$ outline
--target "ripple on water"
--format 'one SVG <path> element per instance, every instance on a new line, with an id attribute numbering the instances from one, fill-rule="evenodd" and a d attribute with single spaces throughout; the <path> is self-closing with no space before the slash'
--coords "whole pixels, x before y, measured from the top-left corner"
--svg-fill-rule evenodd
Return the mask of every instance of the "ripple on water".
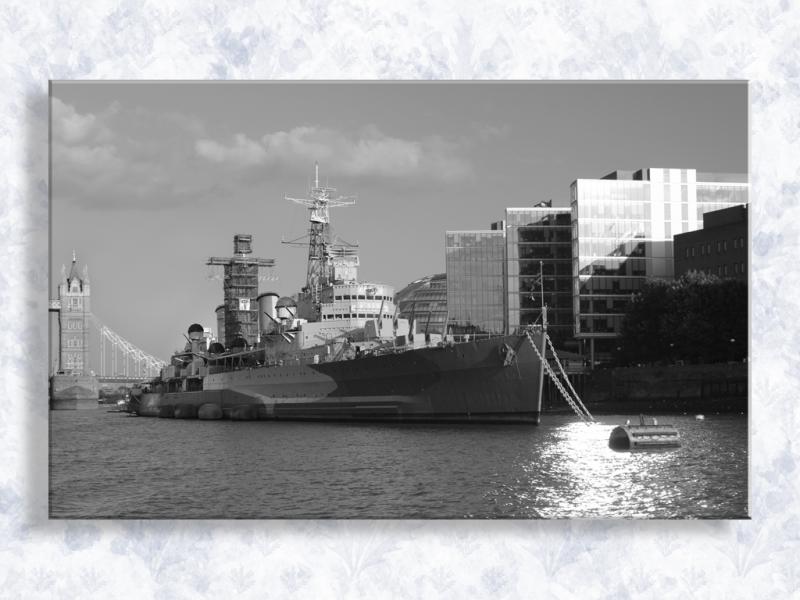
<path id="1" fill-rule="evenodd" d="M 609 431 L 628 416 L 605 416 L 589 427 L 566 416 L 545 416 L 540 426 L 424 425 L 200 421 L 138 418 L 98 411 L 51 411 L 50 511 L 53 517 L 210 518 L 317 518 L 322 517 L 399 518 L 569 518 L 573 517 L 712 518 L 743 518 L 747 516 L 747 416 L 722 414 L 698 422 L 691 416 L 664 416 L 660 420 L 677 425 L 684 443 L 681 448 L 666 452 L 614 452 L 607 446 Z"/>

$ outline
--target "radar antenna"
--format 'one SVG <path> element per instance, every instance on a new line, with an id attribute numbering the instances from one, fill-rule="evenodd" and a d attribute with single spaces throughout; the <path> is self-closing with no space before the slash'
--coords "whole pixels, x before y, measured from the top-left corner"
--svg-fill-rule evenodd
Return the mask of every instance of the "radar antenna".
<path id="1" fill-rule="evenodd" d="M 300 198 L 285 196 L 285 199 L 306 207 L 309 211 L 309 218 L 307 279 L 298 302 L 298 308 L 301 309 L 303 298 L 310 304 L 309 311 L 302 318 L 314 318 L 319 312 L 321 289 L 333 282 L 335 277 L 334 264 L 336 259 L 350 258 L 356 266 L 358 262 L 356 252 L 357 244 L 350 244 L 338 239 L 334 242 L 331 230 L 329 209 L 350 206 L 356 204 L 356 196 L 336 196 L 336 188 L 320 185 L 319 174 L 319 164 L 315 161 L 315 173 L 314 186 L 309 190 L 306 198 Z M 299 238 L 285 243 L 295 245 L 303 238 Z"/>
<path id="2" fill-rule="evenodd" d="M 329 224 L 330 220 L 329 215 L 329 208 L 335 208 L 354 205 L 356 201 L 356 196 L 343 196 L 333 197 L 336 192 L 336 188 L 319 185 L 319 165 L 315 161 L 315 186 L 308 191 L 308 198 L 298 198 L 285 196 L 286 199 L 306 207 L 310 212 L 310 219 L 311 223 Z"/>

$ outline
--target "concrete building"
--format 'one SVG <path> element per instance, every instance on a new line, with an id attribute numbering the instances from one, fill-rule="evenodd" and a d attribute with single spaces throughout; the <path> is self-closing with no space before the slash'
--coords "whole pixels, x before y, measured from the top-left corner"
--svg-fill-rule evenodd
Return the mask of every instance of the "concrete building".
<path id="1" fill-rule="evenodd" d="M 632 295 L 640 289 L 648 278 L 674 278 L 673 236 L 699 229 L 707 212 L 743 205 L 748 202 L 748 186 L 746 174 L 704 174 L 692 169 L 646 168 L 635 172 L 615 171 L 600 179 L 579 179 L 572 183 L 570 193 L 572 216 L 572 260 L 574 331 L 593 364 L 607 360 L 613 352 L 627 305 Z"/>
<path id="2" fill-rule="evenodd" d="M 674 236 L 674 254 L 675 276 L 678 277 L 691 271 L 700 272 L 721 277 L 747 281 L 747 232 L 748 224 L 746 204 L 703 214 L 703 229 Z"/>

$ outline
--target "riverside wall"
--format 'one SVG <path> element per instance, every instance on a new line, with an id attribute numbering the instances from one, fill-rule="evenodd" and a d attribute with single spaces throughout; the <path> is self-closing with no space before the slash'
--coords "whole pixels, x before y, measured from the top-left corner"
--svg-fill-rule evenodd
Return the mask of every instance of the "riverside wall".
<path id="1" fill-rule="evenodd" d="M 639 412 L 746 412 L 748 407 L 748 365 L 744 363 L 649 366 L 606 369 L 598 369 L 587 374 L 571 376 L 573 385 L 586 406 L 592 412 L 620 413 Z M 545 389 L 544 408 L 547 412 L 571 411 L 552 385 L 547 385 Z"/>

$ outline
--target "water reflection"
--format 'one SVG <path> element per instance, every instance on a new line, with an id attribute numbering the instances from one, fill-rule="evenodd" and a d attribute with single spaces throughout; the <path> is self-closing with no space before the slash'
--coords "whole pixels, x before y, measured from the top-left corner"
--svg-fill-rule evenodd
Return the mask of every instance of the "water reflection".
<path id="1" fill-rule="evenodd" d="M 564 422 L 552 428 L 545 443 L 529 448 L 527 454 L 519 457 L 520 467 L 527 477 L 516 490 L 507 488 L 512 495 L 505 499 L 508 510 L 546 518 L 591 517 L 646 518 L 745 516 L 747 456 L 746 428 L 736 426 L 736 417 L 717 417 L 715 425 L 705 430 L 701 422 L 689 417 L 664 417 L 665 421 L 677 424 L 683 438 L 683 447 L 676 449 L 653 451 L 619 452 L 610 449 L 607 443 L 611 430 L 622 421 L 617 417 L 606 417 L 588 426 L 579 422 Z M 719 453 L 721 443 L 727 451 Z"/>
<path id="2" fill-rule="evenodd" d="M 52 517 L 221 518 L 450 518 L 689 517 L 742 518 L 747 516 L 747 418 L 743 416 L 710 416 L 703 422 L 692 417 L 659 417 L 659 422 L 675 424 L 684 443 L 680 449 L 658 452 L 615 452 L 608 447 L 609 432 L 629 416 L 608 416 L 588 427 L 571 416 L 546 415 L 541 426 L 467 426 L 262 422 L 217 422 L 127 418 L 98 411 L 57 411 L 51 414 L 50 504 Z"/>

